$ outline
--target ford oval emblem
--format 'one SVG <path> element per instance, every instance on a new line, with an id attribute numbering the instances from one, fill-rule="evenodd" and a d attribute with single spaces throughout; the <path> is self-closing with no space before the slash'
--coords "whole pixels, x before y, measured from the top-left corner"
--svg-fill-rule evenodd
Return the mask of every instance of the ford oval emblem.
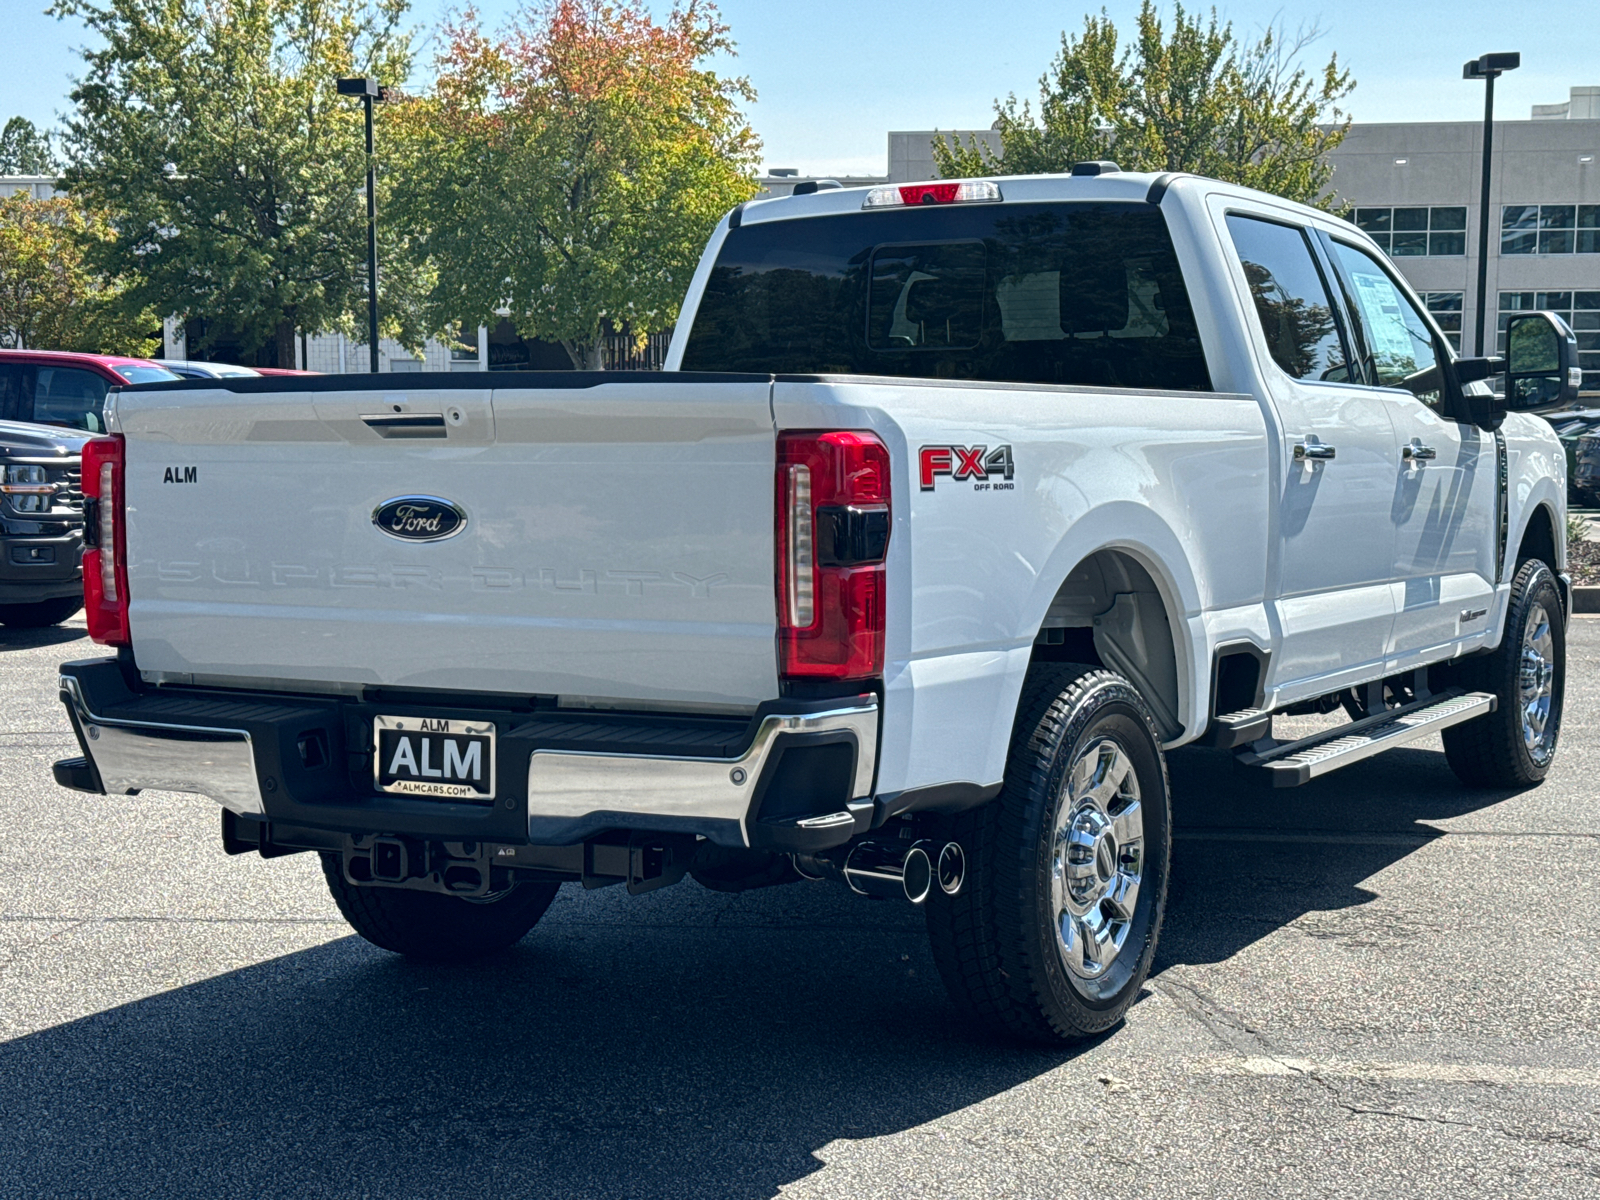
<path id="1" fill-rule="evenodd" d="M 451 537 L 463 530 L 467 521 L 466 513 L 454 503 L 437 497 L 414 495 L 394 498 L 378 506 L 373 512 L 372 521 L 382 532 L 397 538 L 414 541 L 436 541 Z"/>

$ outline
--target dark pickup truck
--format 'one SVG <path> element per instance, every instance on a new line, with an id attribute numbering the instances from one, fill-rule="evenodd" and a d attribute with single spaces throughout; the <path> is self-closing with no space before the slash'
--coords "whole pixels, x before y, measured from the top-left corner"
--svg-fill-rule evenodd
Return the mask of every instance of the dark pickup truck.
<path id="1" fill-rule="evenodd" d="M 83 504 L 80 473 L 80 449 L 88 437 L 67 429 L 0 420 L 0 625 L 33 628 L 57 624 L 78 611 L 82 603 L 81 567 Z"/>

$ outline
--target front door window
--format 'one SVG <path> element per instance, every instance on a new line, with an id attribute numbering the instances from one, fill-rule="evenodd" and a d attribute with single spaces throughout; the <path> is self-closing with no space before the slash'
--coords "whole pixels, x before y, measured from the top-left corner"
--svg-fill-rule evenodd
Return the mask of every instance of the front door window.
<path id="1" fill-rule="evenodd" d="M 1431 326 L 1386 270 L 1367 252 L 1335 240 L 1331 245 L 1351 288 L 1350 300 L 1364 350 L 1366 375 L 1379 386 L 1412 389 L 1424 402 L 1436 407 L 1439 401 L 1438 387 L 1420 389 L 1409 381 L 1439 364 L 1439 352 Z"/>

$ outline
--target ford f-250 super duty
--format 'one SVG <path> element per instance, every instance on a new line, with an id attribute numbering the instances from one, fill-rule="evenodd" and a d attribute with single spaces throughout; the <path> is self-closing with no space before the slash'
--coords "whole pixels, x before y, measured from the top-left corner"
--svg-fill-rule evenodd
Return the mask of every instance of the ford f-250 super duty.
<path id="1" fill-rule="evenodd" d="M 370 942 L 418 957 L 459 958 L 507 947 L 532 928 L 563 881 L 644 892 L 685 876 L 726 891 L 824 878 L 922 903 L 944 983 L 967 1009 L 1026 1037 L 1048 1040 L 1104 1031 L 1126 1011 L 1151 965 L 1167 892 L 1171 815 L 1164 751 L 1193 741 L 1236 750 L 1243 771 L 1288 786 L 1439 730 L 1452 768 L 1468 785 L 1529 786 L 1549 770 L 1561 721 L 1566 606 L 1563 453 L 1545 422 L 1506 410 L 1484 381 L 1494 370 L 1571 388 L 1576 351 L 1547 313 L 1515 316 L 1508 362 L 1457 358 L 1408 287 L 1361 231 L 1323 212 L 1199 177 L 1138 175 L 1084 163 L 1070 175 L 847 189 L 748 202 L 719 224 L 690 285 L 665 372 L 232 379 L 122 388 L 106 406 L 110 435 L 85 446 L 87 620 L 116 657 L 64 664 L 60 683 L 83 753 L 56 766 L 59 782 L 92 793 L 187 790 L 219 801 L 227 852 L 318 852 L 338 907 Z M 1345 713 L 1348 721 L 1307 740 L 1274 739 L 1275 715 Z"/>

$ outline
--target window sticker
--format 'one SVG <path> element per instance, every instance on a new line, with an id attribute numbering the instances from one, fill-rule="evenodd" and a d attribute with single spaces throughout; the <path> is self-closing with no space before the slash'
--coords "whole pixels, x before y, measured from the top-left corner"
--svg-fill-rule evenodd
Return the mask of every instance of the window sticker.
<path id="1" fill-rule="evenodd" d="M 1383 273 L 1358 270 L 1351 271 L 1351 276 L 1358 293 L 1362 309 L 1368 318 L 1367 335 L 1372 344 L 1370 348 L 1379 361 L 1398 364 L 1415 362 L 1413 337 L 1404 320 L 1402 301 L 1390 280 Z"/>

